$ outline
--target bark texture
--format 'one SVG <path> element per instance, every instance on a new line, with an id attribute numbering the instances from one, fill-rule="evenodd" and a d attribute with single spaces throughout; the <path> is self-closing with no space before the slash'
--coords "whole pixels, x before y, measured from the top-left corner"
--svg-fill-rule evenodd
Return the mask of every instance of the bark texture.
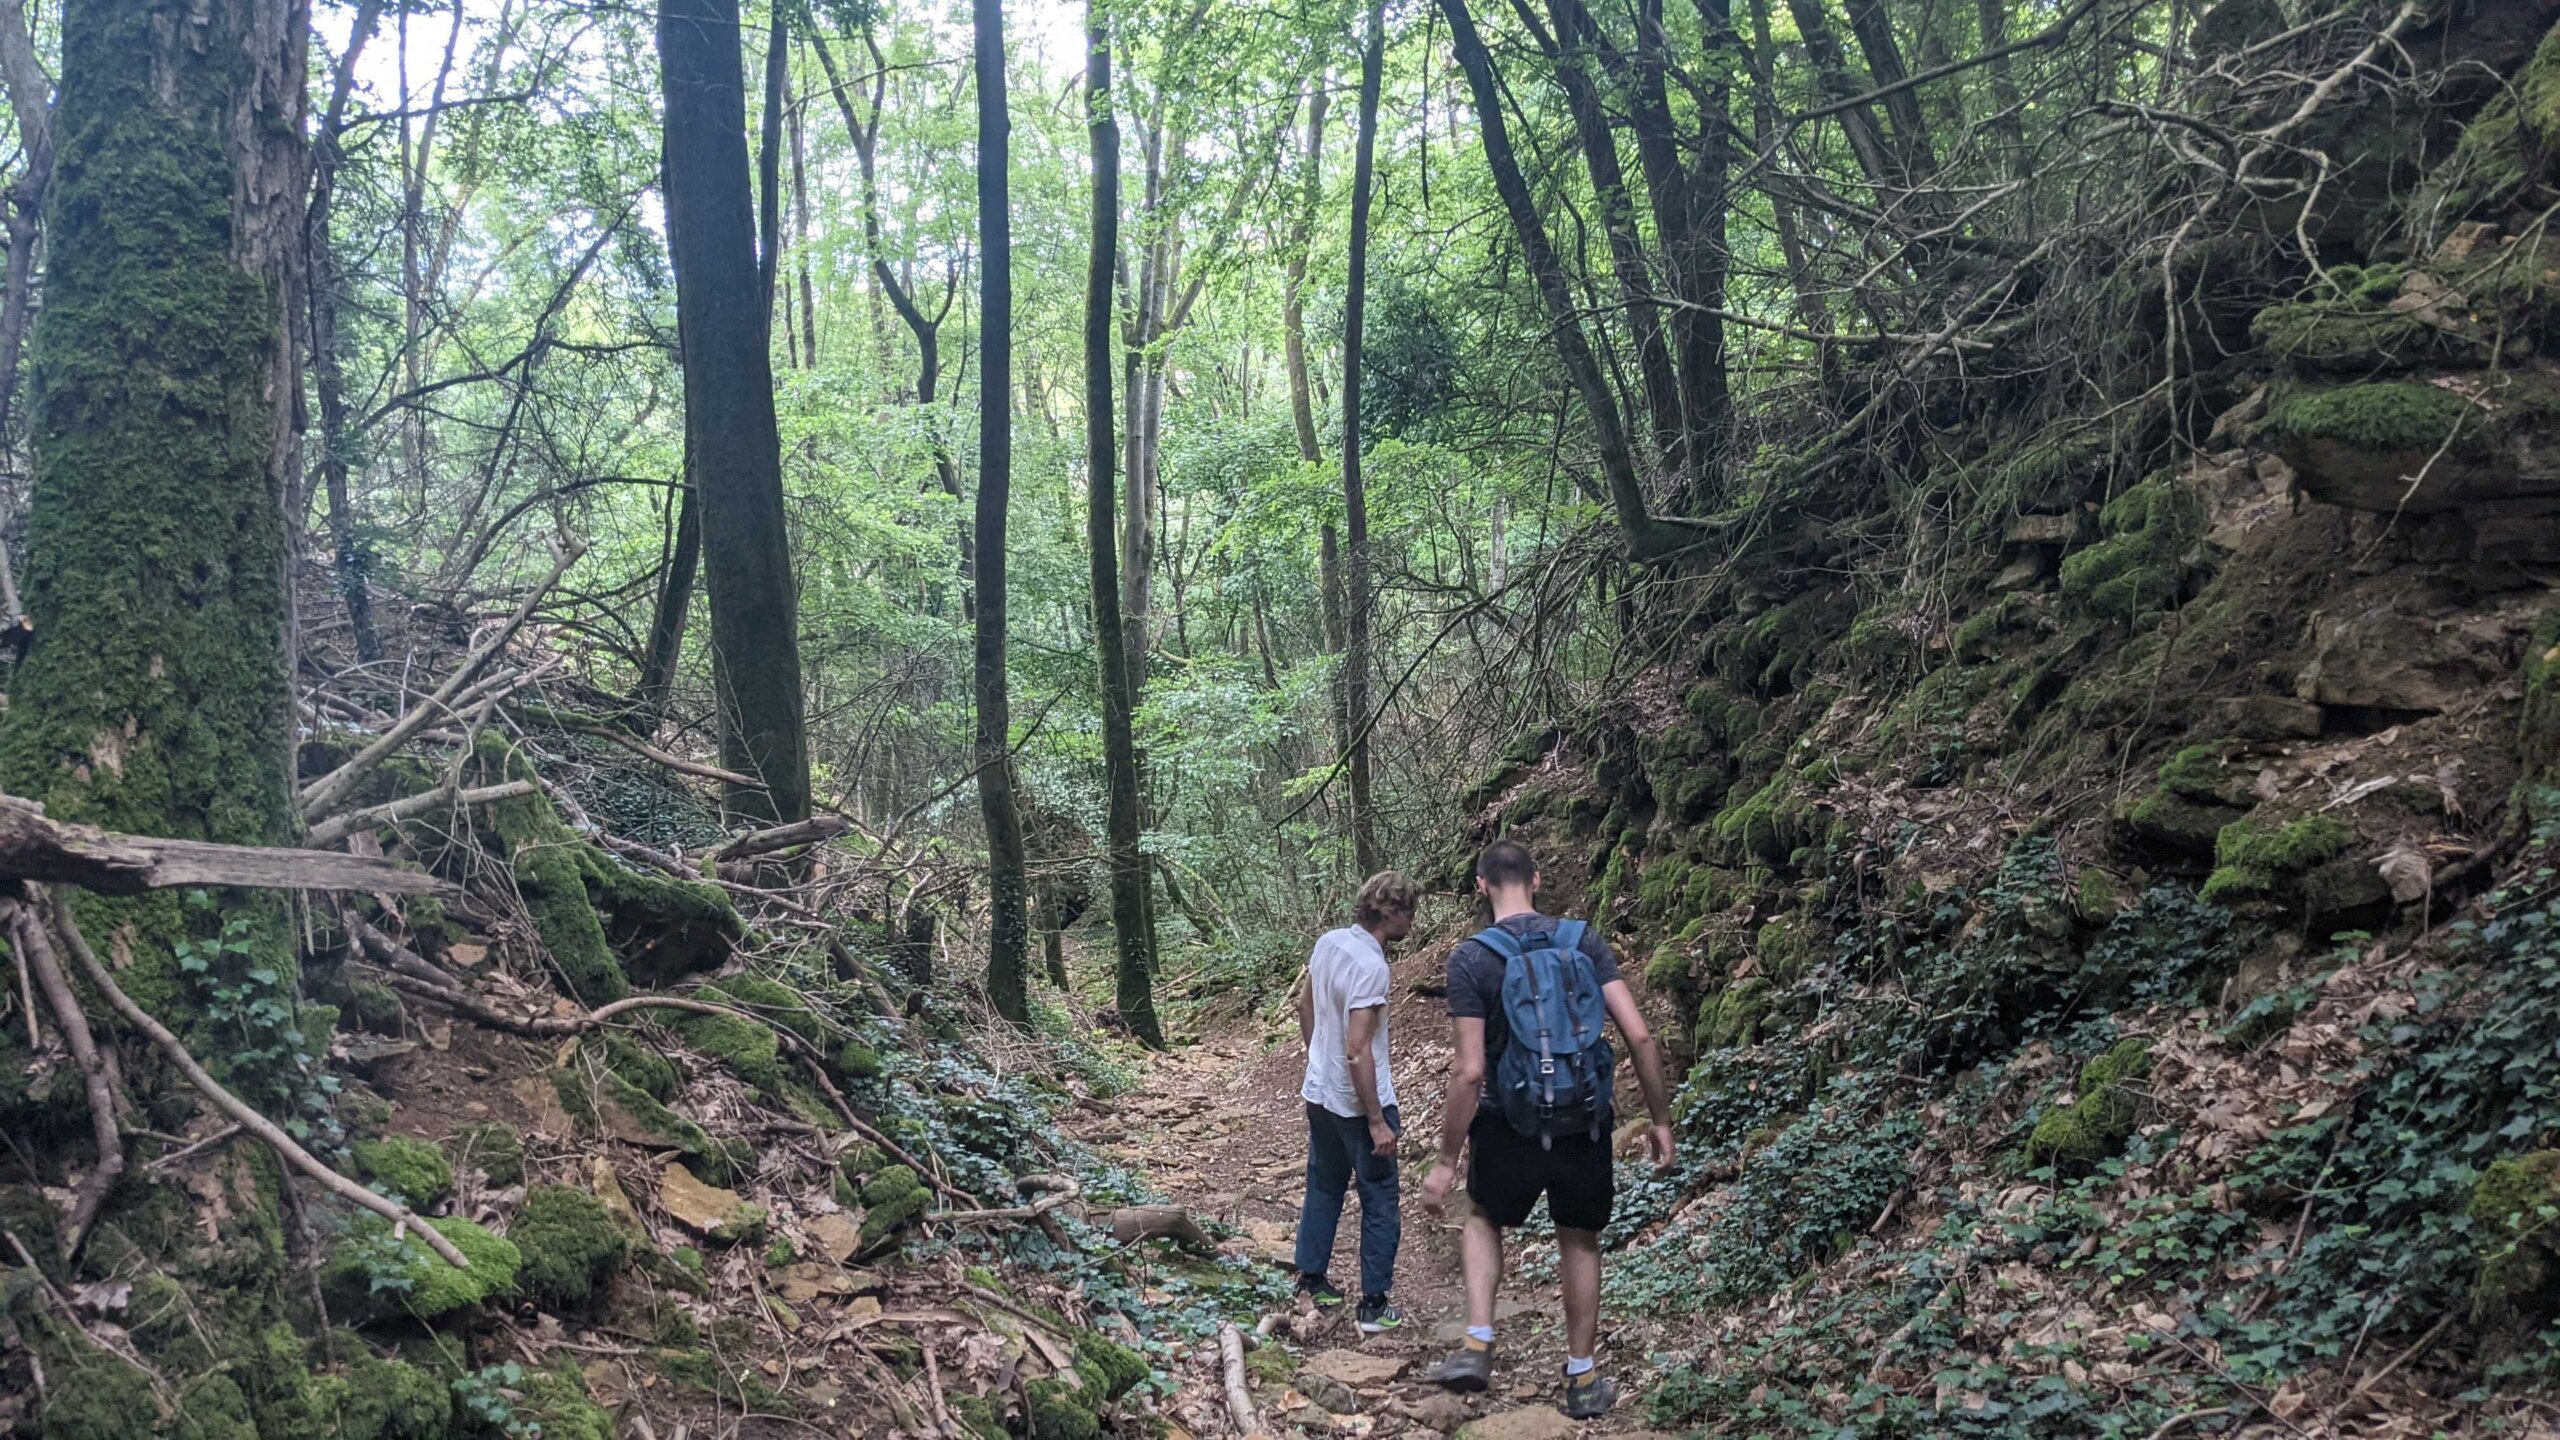
<path id="1" fill-rule="evenodd" d="M 976 554 L 974 681 L 976 703 L 975 760 L 989 855 L 990 924 L 987 983 L 990 1000 L 1000 1015 L 1018 1023 L 1028 1020 L 1027 974 L 1028 908 L 1025 847 L 1011 764 L 1007 652 L 1006 540 L 1011 468 L 1012 300 L 1009 200 L 1009 133 L 1001 0 L 972 0 L 978 125 L 977 190 L 982 251 L 979 485 L 975 508 Z"/>
<path id="2" fill-rule="evenodd" d="M 695 458 L 704 586 L 708 594 L 723 713 L 723 764 L 762 778 L 765 790 L 730 787 L 727 804 L 741 815 L 780 822 L 805 818 L 810 804 L 794 582 L 789 556 L 767 328 L 766 281 L 757 256 L 758 217 L 750 186 L 737 0 L 662 0 L 657 19 L 665 99 L 665 187 L 670 245 L 676 276 L 689 428 L 718 442 L 698 446 Z"/>

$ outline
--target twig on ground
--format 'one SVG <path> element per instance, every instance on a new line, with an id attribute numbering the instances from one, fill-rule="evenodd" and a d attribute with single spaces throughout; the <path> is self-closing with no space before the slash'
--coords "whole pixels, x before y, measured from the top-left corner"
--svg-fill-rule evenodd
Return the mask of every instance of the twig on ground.
<path id="1" fill-rule="evenodd" d="M 1243 1342 L 1237 1327 L 1230 1322 L 1220 1326 L 1219 1345 L 1222 1363 L 1225 1400 L 1230 1421 L 1240 1435 L 1253 1436 L 1262 1433 L 1262 1426 L 1246 1383 Z"/>
<path id="2" fill-rule="evenodd" d="M 385 825 L 444 807 L 485 804 L 534 793 L 540 788 L 530 780 L 519 780 L 486 787 L 463 789 L 450 783 L 380 805 L 335 816 L 312 827 L 307 844 L 314 848 L 331 845 L 362 829 Z"/>
<path id="3" fill-rule="evenodd" d="M 245 1128 L 233 1122 L 180 1148 L 146 1162 L 142 1168 L 146 1173 L 158 1171 L 175 1165 L 193 1156 L 216 1147 L 243 1133 Z"/>
<path id="4" fill-rule="evenodd" d="M 60 1238 L 60 1252 L 66 1260 L 75 1255 L 125 1169 L 126 1156 L 118 1122 L 117 1096 L 106 1058 L 98 1048 L 76 994 L 65 976 L 39 919 L 29 905 L 10 905 L 8 921 L 18 949 L 43 991 L 83 1078 L 97 1160 L 78 1187 Z"/>

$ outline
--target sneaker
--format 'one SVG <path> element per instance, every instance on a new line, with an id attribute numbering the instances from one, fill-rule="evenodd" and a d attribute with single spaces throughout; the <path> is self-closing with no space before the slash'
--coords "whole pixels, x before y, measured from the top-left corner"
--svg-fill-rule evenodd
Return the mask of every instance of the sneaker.
<path id="1" fill-rule="evenodd" d="M 1594 1370 L 1577 1377 L 1568 1375 L 1560 1408 L 1568 1418 L 1578 1421 L 1596 1419 L 1606 1414 L 1613 1408 L 1618 1396 L 1618 1389 L 1614 1380 Z"/>
<path id="2" fill-rule="evenodd" d="M 1493 1363 L 1492 1349 L 1489 1345 L 1478 1346 L 1470 1340 L 1436 1364 L 1423 1378 L 1453 1392 L 1467 1393 L 1480 1392 L 1488 1389 Z"/>
<path id="3" fill-rule="evenodd" d="M 1366 1297 L 1360 1302 L 1357 1313 L 1357 1329 L 1364 1335 L 1382 1334 L 1395 1329 L 1403 1323 L 1403 1315 L 1386 1296 Z"/>
<path id="4" fill-rule="evenodd" d="M 1297 1287 L 1299 1293 L 1310 1298 L 1319 1308 L 1332 1308 L 1345 1304 L 1346 1296 L 1323 1276 L 1300 1275 Z"/>

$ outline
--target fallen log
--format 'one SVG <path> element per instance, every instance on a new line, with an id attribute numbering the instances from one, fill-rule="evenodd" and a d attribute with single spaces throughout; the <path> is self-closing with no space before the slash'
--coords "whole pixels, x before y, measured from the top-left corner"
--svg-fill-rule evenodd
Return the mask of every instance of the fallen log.
<path id="1" fill-rule="evenodd" d="M 1240 1436 L 1253 1437 L 1264 1433 L 1247 1385 L 1242 1338 L 1235 1324 L 1227 1323 L 1220 1326 L 1219 1345 L 1222 1363 L 1224 1396 L 1230 1421 Z"/>
<path id="2" fill-rule="evenodd" d="M 838 815 L 816 815 L 800 821 L 753 832 L 735 838 L 713 853 L 714 861 L 731 862 L 800 845 L 821 842 L 839 837 L 851 830 L 850 822 Z"/>
<path id="3" fill-rule="evenodd" d="M 1132 1206 L 1115 1209 L 1110 1217 L 1114 1242 L 1125 1246 L 1143 1239 L 1168 1238 L 1189 1249 L 1208 1250 L 1216 1248 L 1208 1235 L 1184 1209 L 1172 1206 Z"/>
<path id="4" fill-rule="evenodd" d="M 32 801 L 0 794 L 0 879 L 66 884 L 103 894 L 131 895 L 154 889 L 200 886 L 301 890 L 341 890 L 404 894 L 447 894 L 454 888 L 431 874 L 386 859 L 299 848 L 238 845 L 115 834 L 90 826 L 52 820 Z"/>

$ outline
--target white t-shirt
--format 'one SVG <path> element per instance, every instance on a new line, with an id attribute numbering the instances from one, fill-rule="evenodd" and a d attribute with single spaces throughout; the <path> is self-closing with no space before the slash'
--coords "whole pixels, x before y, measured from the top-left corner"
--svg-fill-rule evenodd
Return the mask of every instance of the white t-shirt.
<path id="1" fill-rule="evenodd" d="M 1390 972 L 1382 946 L 1366 931 L 1355 926 L 1330 931 L 1316 942 L 1308 963 L 1314 1021 L 1308 1046 L 1302 1098 L 1340 1116 L 1357 1119 L 1365 1114 L 1349 1077 L 1345 1046 L 1347 1019 L 1351 1010 L 1374 1007 L 1380 1011 L 1371 1047 L 1381 1108 L 1397 1104 L 1390 1069 L 1386 1006 Z"/>

